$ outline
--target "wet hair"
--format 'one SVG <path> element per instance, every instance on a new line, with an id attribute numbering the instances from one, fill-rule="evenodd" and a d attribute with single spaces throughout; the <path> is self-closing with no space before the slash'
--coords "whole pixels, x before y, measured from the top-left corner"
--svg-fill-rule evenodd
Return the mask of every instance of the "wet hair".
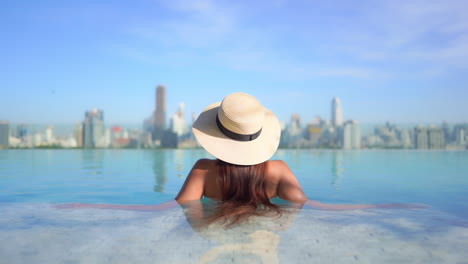
<path id="1" fill-rule="evenodd" d="M 248 219 L 251 216 L 264 216 L 272 212 L 281 215 L 281 211 L 279 206 L 272 203 L 267 193 L 266 175 L 268 171 L 268 163 L 264 162 L 259 164 L 246 166 L 244 165 L 237 165 L 218 160 L 217 163 L 218 170 L 217 183 L 220 188 L 222 196 L 218 207 L 211 217 L 209 222 L 219 222 L 224 225 L 230 226 Z"/>

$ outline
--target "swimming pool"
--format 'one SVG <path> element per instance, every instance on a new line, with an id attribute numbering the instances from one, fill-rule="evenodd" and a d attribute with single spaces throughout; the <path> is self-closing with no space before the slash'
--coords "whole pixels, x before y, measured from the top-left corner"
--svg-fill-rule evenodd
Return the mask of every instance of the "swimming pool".
<path id="1" fill-rule="evenodd" d="M 187 216 L 187 210 L 179 207 L 160 212 L 143 212 L 97 209 L 56 209 L 53 205 L 59 203 L 157 204 L 174 198 L 192 165 L 198 158 L 210 157 L 204 150 L 1 150 L 0 155 L 0 208 L 2 215 L 0 222 L 0 257 L 8 263 L 40 262 L 49 263 L 117 263 L 140 262 L 167 263 L 262 263 L 324 263 L 393 263 L 397 262 L 452 263 L 465 261 L 468 256 L 464 249 L 468 247 L 468 152 L 422 151 L 355 151 L 279 150 L 274 158 L 286 160 L 295 173 L 309 198 L 329 203 L 370 203 L 407 202 L 429 204 L 432 208 L 413 210 L 371 210 L 336 212 L 289 208 L 285 209 L 288 213 L 278 219 L 258 218 L 226 231 L 215 227 L 197 229 Z"/>

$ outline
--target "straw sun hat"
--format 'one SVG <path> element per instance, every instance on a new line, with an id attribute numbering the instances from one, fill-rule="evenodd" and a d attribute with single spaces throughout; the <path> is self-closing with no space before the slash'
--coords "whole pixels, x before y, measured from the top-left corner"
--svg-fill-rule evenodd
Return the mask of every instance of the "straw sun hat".
<path id="1" fill-rule="evenodd" d="M 267 109 L 254 97 L 245 93 L 234 93 L 225 97 L 222 102 L 218 102 L 210 105 L 204 109 L 193 125 L 192 129 L 195 136 L 202 147 L 211 154 L 219 159 L 232 164 L 243 165 L 252 165 L 261 163 L 271 158 L 276 151 L 279 144 L 281 131 L 279 122 L 274 113 Z"/>

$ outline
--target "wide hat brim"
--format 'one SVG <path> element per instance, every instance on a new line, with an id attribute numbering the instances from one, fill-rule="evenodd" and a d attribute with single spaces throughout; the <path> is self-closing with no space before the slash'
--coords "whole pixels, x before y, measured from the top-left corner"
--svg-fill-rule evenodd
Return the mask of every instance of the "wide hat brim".
<path id="1" fill-rule="evenodd" d="M 200 144 L 204 149 L 212 155 L 221 160 L 232 164 L 243 165 L 252 165 L 261 163 L 268 160 L 273 156 L 277 149 L 280 141 L 281 131 L 280 125 L 278 120 L 274 113 L 267 109 L 265 109 L 264 121 L 261 133 L 256 139 L 249 141 L 237 141 L 226 136 L 220 131 L 216 123 L 216 118 L 221 101 L 207 106 L 194 123 L 192 127 L 192 131 Z"/>

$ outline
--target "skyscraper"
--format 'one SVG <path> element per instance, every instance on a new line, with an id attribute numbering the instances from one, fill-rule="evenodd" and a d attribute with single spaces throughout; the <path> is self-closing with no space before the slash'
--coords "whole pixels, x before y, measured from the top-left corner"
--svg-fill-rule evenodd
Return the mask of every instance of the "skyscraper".
<path id="1" fill-rule="evenodd" d="M 48 126 L 46 129 L 45 134 L 45 138 L 46 142 L 50 144 L 51 143 L 54 141 L 54 137 L 53 128 L 52 126 Z"/>
<path id="2" fill-rule="evenodd" d="M 28 134 L 28 130 L 26 125 L 24 124 L 21 124 L 17 125 L 17 133 L 16 137 L 17 137 L 23 140 Z"/>
<path id="3" fill-rule="evenodd" d="M 445 142 L 444 133 L 442 128 L 435 127 L 431 127 L 427 128 L 420 126 L 418 126 L 415 130 L 415 148 L 420 149 L 445 149 Z"/>
<path id="4" fill-rule="evenodd" d="M 343 129 L 342 140 L 343 148 L 346 149 L 360 149 L 361 147 L 361 141 L 360 128 L 358 122 L 354 120 L 350 121 L 348 121 L 344 123 Z"/>
<path id="5" fill-rule="evenodd" d="M 412 143 L 409 131 L 405 129 L 401 129 L 399 130 L 398 131 L 398 137 L 401 143 L 401 146 L 404 148 L 408 148 L 412 147 Z"/>
<path id="6" fill-rule="evenodd" d="M 334 97 L 332 101 L 332 108 L 331 112 L 332 119 L 331 121 L 333 126 L 337 127 L 338 126 L 342 126 L 344 121 L 343 113 L 340 99 L 338 97 Z"/>
<path id="7" fill-rule="evenodd" d="M 457 144 L 461 145 L 465 145 L 467 143 L 468 139 L 468 124 L 458 124 L 454 126 L 453 133 L 453 141 Z"/>
<path id="8" fill-rule="evenodd" d="M 156 108 L 153 116 L 154 120 L 153 140 L 161 140 L 163 134 L 166 127 L 166 87 L 163 85 L 158 85 L 156 89 Z"/>
<path id="9" fill-rule="evenodd" d="M 444 149 L 445 147 L 445 140 L 444 133 L 442 128 L 432 127 L 431 126 L 428 130 L 428 137 L 429 141 L 428 144 L 430 149 Z"/>
<path id="10" fill-rule="evenodd" d="M 428 145 L 429 140 L 428 137 L 428 133 L 427 129 L 421 126 L 419 126 L 414 129 L 414 147 L 417 149 L 428 149 L 429 147 L 429 143 Z"/>
<path id="11" fill-rule="evenodd" d="M 465 145 L 465 129 L 459 129 L 458 131 L 457 129 L 456 138 L 456 143 L 460 145 Z"/>
<path id="12" fill-rule="evenodd" d="M 176 133 L 179 137 L 185 134 L 187 130 L 186 127 L 184 113 L 185 104 L 180 102 L 178 111 L 171 117 L 171 121 L 170 126 L 172 132 Z"/>
<path id="13" fill-rule="evenodd" d="M 83 147 L 83 135 L 84 137 L 83 128 L 83 122 L 78 122 L 75 127 L 73 134 L 77 144 L 77 147 Z"/>
<path id="14" fill-rule="evenodd" d="M 290 123 L 288 129 L 288 134 L 291 136 L 297 136 L 302 134 L 302 122 L 300 117 L 299 114 L 293 114 L 291 117 Z"/>
<path id="15" fill-rule="evenodd" d="M 0 148 L 8 148 L 9 146 L 9 127 L 9 123 L 5 121 L 0 121 Z"/>
<path id="16" fill-rule="evenodd" d="M 83 148 L 92 148 L 102 145 L 100 144 L 103 140 L 104 134 L 105 132 L 103 116 L 103 110 L 93 109 L 92 111 L 88 111 L 85 115 L 85 119 L 83 127 Z"/>

